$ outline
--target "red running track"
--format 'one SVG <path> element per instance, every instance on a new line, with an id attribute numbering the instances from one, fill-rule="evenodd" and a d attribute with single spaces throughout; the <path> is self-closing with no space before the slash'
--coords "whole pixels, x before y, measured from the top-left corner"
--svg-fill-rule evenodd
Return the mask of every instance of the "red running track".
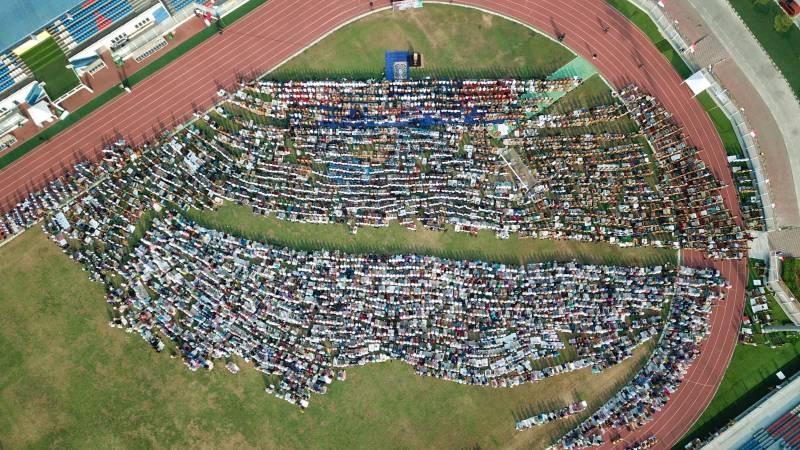
<path id="1" fill-rule="evenodd" d="M 265 72 L 335 29 L 370 10 L 369 2 L 364 0 L 340 0 L 321 3 L 313 0 L 271 0 L 265 4 L 157 73 L 136 85 L 131 93 L 120 96 L 0 172 L 0 210 L 10 207 L 29 191 L 52 179 L 81 158 L 97 158 L 104 142 L 119 135 L 134 143 L 151 138 L 160 131 L 184 121 L 197 109 L 208 107 L 220 86 L 234 87 L 237 73 Z M 709 118 L 668 62 L 641 31 L 602 0 L 575 2 L 560 0 L 459 0 L 454 3 L 477 7 L 501 14 L 530 25 L 553 37 L 559 32 L 565 35 L 564 44 L 594 64 L 605 78 L 618 88 L 634 82 L 653 95 L 675 116 L 715 176 L 727 186 L 722 193 L 725 204 L 741 223 L 740 210 L 723 146 Z M 727 300 L 716 306 L 711 319 L 711 337 L 702 345 L 702 353 L 687 373 L 686 379 L 663 410 L 647 425 L 632 433 L 623 433 L 624 441 L 631 442 L 654 433 L 659 439 L 658 448 L 667 448 L 676 442 L 701 414 L 715 393 L 735 346 L 743 307 L 746 278 L 746 260 L 707 262 L 698 252 L 685 252 L 685 263 L 693 265 L 715 265 L 733 285 Z M 388 0 L 374 1 L 376 8 L 388 5 Z"/>

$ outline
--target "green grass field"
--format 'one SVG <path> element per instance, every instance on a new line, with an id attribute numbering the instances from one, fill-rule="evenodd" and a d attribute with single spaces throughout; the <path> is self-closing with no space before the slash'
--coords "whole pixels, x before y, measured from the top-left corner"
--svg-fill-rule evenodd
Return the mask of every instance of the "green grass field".
<path id="1" fill-rule="evenodd" d="M 68 61 L 64 53 L 52 37 L 50 37 L 19 56 L 32 72 L 35 78 L 39 81 L 45 83 L 45 90 L 51 99 L 55 100 L 68 92 L 79 84 L 79 80 L 72 70 L 67 68 Z"/>
<path id="2" fill-rule="evenodd" d="M 781 269 L 781 278 L 794 295 L 798 298 L 800 298 L 800 258 L 787 258 L 789 257 L 783 259 Z"/>
<path id="3" fill-rule="evenodd" d="M 414 232 L 394 222 L 387 228 L 361 228 L 355 236 L 346 225 L 297 223 L 253 214 L 249 208 L 228 203 L 215 210 L 190 210 L 187 215 L 202 225 L 251 239 L 304 250 L 337 249 L 352 253 L 421 253 L 456 259 L 480 259 L 515 264 L 536 261 L 556 260 L 567 261 L 575 259 L 585 262 L 624 265 L 644 265 L 675 264 L 677 255 L 675 251 L 648 247 L 624 248 L 604 243 L 583 243 L 575 241 L 560 241 L 511 237 L 507 240 L 499 240 L 490 232 L 484 230 L 474 236 L 465 233 L 429 231 L 420 226 Z"/>
<path id="4" fill-rule="evenodd" d="M 617 102 L 604 80 L 598 75 L 593 75 L 587 79 L 579 86 L 566 94 L 549 108 L 547 112 L 558 113 L 566 113 L 573 110 L 588 108 L 596 106 L 613 104 Z"/>
<path id="5" fill-rule="evenodd" d="M 800 28 L 793 26 L 785 33 L 778 32 L 773 28 L 775 16 L 779 14 L 785 14 L 776 2 L 770 1 L 763 5 L 757 3 L 751 0 L 729 0 L 730 3 L 787 80 L 796 96 L 800 98 Z"/>
<path id="6" fill-rule="evenodd" d="M 379 12 L 346 26 L 277 69 L 269 78 L 309 78 L 328 77 L 383 78 L 384 52 L 388 50 L 411 50 L 423 53 L 424 69 L 412 69 L 412 76 L 436 75 L 445 76 L 537 76 L 541 77 L 551 73 L 574 58 L 573 54 L 561 45 L 519 24 L 472 9 L 442 5 L 426 5 L 423 9 L 394 13 L 390 11 Z"/>
<path id="7" fill-rule="evenodd" d="M 242 362 L 243 371 L 235 376 L 220 368 L 211 372 L 192 372 L 166 354 L 157 354 L 137 336 L 107 327 L 108 314 L 102 285 L 87 281 L 87 275 L 36 228 L 0 249 L 0 401 L 0 448 L 38 447 L 61 448 L 169 447 L 260 448 L 476 448 L 542 448 L 573 423 L 562 422 L 519 433 L 514 432 L 514 416 L 526 410 L 530 413 L 585 398 L 595 408 L 624 384 L 651 349 L 649 345 L 637 350 L 635 358 L 595 376 L 588 369 L 512 389 L 481 388 L 413 375 L 412 368 L 398 361 L 349 369 L 346 382 L 334 382 L 327 395 L 315 396 L 306 412 L 264 393 L 265 377 Z M 504 242 L 485 232 L 473 237 L 465 234 L 410 231 L 396 225 L 387 229 L 362 229 L 354 238 L 345 227 L 303 225 L 252 216 L 246 209 L 225 205 L 215 212 L 193 212 L 221 226 L 231 226 L 257 237 L 300 247 L 331 246 L 350 251 L 423 251 L 455 257 L 479 257 L 514 262 L 547 258 L 652 264 L 675 260 L 674 252 L 649 249 L 622 249 L 602 245 L 512 239 Z M 465 9 L 426 6 L 423 11 L 365 19 L 373 30 L 381 30 L 398 20 L 429 63 L 439 68 L 461 64 L 487 71 L 503 60 L 503 67 L 548 73 L 573 57 L 566 50 L 518 25 Z M 348 54 L 352 61 L 383 54 L 387 43 L 372 39 Z M 573 94 L 579 102 L 604 94 L 602 84 L 595 81 Z M 329 38 L 336 43 L 359 38 L 347 28 Z M 446 17 L 456 25 L 431 30 L 430 25 Z M 478 20 L 478 27 L 465 27 L 468 14 Z M 317 63 L 312 49 L 305 57 L 306 64 Z M 111 90 L 95 107 L 119 93 Z M 465 33 L 482 41 L 476 42 L 460 38 Z M 479 46 L 491 51 L 472 53 Z"/>
<path id="8" fill-rule="evenodd" d="M 770 312 L 773 317 L 773 324 L 778 325 L 790 325 L 793 323 L 787 315 L 780 306 L 776 298 L 771 293 L 766 295 L 768 302 Z"/>
<path id="9" fill-rule="evenodd" d="M 740 144 L 733 126 L 723 111 L 717 105 L 711 96 L 708 92 L 704 92 L 696 96 L 697 100 L 706 110 L 715 127 L 716 128 L 727 154 L 739 157 L 743 157 L 744 153 Z"/>
<path id="10" fill-rule="evenodd" d="M 178 448 L 185 447 L 218 448 L 414 448 L 541 448 L 569 423 L 557 423 L 517 434 L 514 430 L 515 415 L 526 408 L 534 411 L 583 398 L 595 407 L 633 372 L 636 360 L 630 360 L 599 375 L 583 370 L 511 389 L 475 387 L 414 375 L 411 367 L 398 361 L 348 369 L 348 380 L 334 383 L 326 395 L 315 395 L 305 412 L 264 392 L 264 376 L 243 363 L 239 375 L 230 374 L 220 366 L 212 372 L 191 372 L 177 359 L 153 351 L 140 337 L 107 327 L 108 316 L 102 285 L 87 280 L 87 274 L 35 228 L 0 249 L 0 413 L 0 444 L 5 448 Z M 645 357 L 649 349 L 641 348 L 635 358 Z"/>

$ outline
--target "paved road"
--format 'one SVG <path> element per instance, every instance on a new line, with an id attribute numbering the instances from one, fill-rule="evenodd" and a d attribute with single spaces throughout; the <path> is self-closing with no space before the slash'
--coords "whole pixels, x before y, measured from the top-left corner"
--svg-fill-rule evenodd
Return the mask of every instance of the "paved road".
<path id="1" fill-rule="evenodd" d="M 795 198 L 800 206 L 800 126 L 800 104 L 788 84 L 772 62 L 769 57 L 738 16 L 727 0 L 688 0 L 695 10 L 707 24 L 713 24 L 710 30 L 750 81 L 769 109 L 777 123 L 788 151 L 788 159 L 794 183 Z M 800 223 L 788 223 L 784 221 L 783 225 L 800 226 Z"/>

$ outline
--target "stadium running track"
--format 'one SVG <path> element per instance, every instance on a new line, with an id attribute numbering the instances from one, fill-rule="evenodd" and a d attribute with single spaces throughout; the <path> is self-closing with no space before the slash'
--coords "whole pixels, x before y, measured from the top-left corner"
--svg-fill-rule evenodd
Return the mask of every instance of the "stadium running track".
<path id="1" fill-rule="evenodd" d="M 238 73 L 262 73 L 275 67 L 302 49 L 346 23 L 370 12 L 369 0 L 339 0 L 332 2 L 309 0 L 270 0 L 257 9 L 134 87 L 131 93 L 121 95 L 0 172 L 0 211 L 9 208 L 27 193 L 60 174 L 80 158 L 98 158 L 103 144 L 121 135 L 132 143 L 152 139 L 156 134 L 189 118 L 193 112 L 211 106 L 219 87 L 234 88 Z M 725 204 L 740 221 L 740 212 L 724 149 L 712 123 L 670 64 L 639 29 L 602 0 L 571 2 L 560 0 L 460 0 L 449 3 L 477 7 L 515 19 L 553 37 L 559 32 L 565 35 L 564 44 L 594 64 L 605 78 L 618 89 L 633 81 L 659 99 L 680 123 L 716 177 L 726 185 L 723 194 Z M 743 309 L 746 280 L 746 261 L 708 261 L 699 252 L 684 252 L 684 263 L 695 266 L 714 265 L 732 283 L 726 300 L 714 306 L 711 321 L 711 335 L 702 345 L 702 353 L 688 371 L 684 381 L 664 408 L 647 424 L 634 432 L 622 431 L 623 440 L 617 448 L 654 434 L 658 439 L 657 448 L 669 448 L 688 430 L 710 402 L 722 378 L 736 343 Z M 388 6 L 388 0 L 373 1 L 375 10 Z"/>

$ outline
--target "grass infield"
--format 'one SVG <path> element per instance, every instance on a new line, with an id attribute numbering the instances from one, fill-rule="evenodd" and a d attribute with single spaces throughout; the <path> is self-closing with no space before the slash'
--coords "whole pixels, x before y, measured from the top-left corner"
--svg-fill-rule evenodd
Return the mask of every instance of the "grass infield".
<path id="1" fill-rule="evenodd" d="M 357 78 L 383 78 L 384 64 L 384 52 L 388 50 L 408 50 L 422 53 L 424 68 L 411 68 L 411 77 L 436 76 L 469 78 L 486 77 L 545 77 L 574 58 L 573 54 L 563 46 L 528 28 L 494 15 L 467 8 L 432 4 L 421 9 L 402 12 L 381 11 L 347 25 L 266 76 L 271 79 Z"/>
<path id="2" fill-rule="evenodd" d="M 587 369 L 511 389 L 496 389 L 470 386 L 414 375 L 410 366 L 396 361 L 349 369 L 347 382 L 334 382 L 327 395 L 315 395 L 306 412 L 263 392 L 265 377 L 245 364 L 236 377 L 221 369 L 193 373 L 166 354 L 157 354 L 139 337 L 108 327 L 103 286 L 87 281 L 87 273 L 61 253 L 38 229 L 32 229 L 0 249 L 0 404 L 0 448 L 45 447 L 75 448 L 96 447 L 184 447 L 188 446 L 286 448 L 375 448 L 387 446 L 410 448 L 543 447 L 579 420 L 558 422 L 520 433 L 513 431 L 516 416 L 556 407 L 581 398 L 596 408 L 628 380 L 650 352 L 651 344 L 638 349 L 635 357 L 598 375 Z M 425 251 L 453 257 L 478 257 L 515 262 L 545 258 L 570 259 L 576 256 L 603 262 L 654 264 L 674 260 L 674 252 L 649 249 L 623 249 L 579 243 L 520 240 L 501 241 L 486 232 L 474 237 L 459 233 L 412 232 L 398 226 L 387 229 L 360 229 L 355 239 L 345 227 L 305 225 L 252 216 L 245 208 L 227 205 L 212 213 L 201 213 L 221 227 L 234 226 L 265 239 L 305 248 L 323 245 L 350 251 Z M 436 55 L 451 55 L 437 63 L 482 68 L 476 58 L 493 58 L 493 54 L 473 54 L 464 49 L 479 45 L 460 37 L 467 30 L 520 70 L 548 72 L 572 58 L 565 49 L 521 26 L 468 9 L 425 6 L 425 10 L 385 16 L 382 22 L 368 17 L 369 26 L 379 30 L 398 25 L 394 38 L 403 43 L 413 40 L 416 49 L 425 51 L 429 65 L 437 61 Z M 586 105 L 607 93 L 597 77 L 564 99 Z M 113 89 L 67 118 L 76 121 L 121 92 Z M 433 31 L 426 27 L 426 13 L 462 24 Z M 374 39 L 372 50 L 361 48 L 352 54 L 378 55 L 381 63 L 385 43 Z M 328 38 L 340 44 L 364 36 L 345 29 Z M 161 58 L 180 56 L 195 44 L 188 43 Z M 134 84 L 147 75 L 142 71 L 130 78 Z M 145 70 L 156 71 L 160 66 L 151 64 Z"/>
<path id="3" fill-rule="evenodd" d="M 360 228 L 356 235 L 351 234 L 350 228 L 342 224 L 310 224 L 291 222 L 275 218 L 256 215 L 247 207 L 227 203 L 215 210 L 190 210 L 185 214 L 202 226 L 226 231 L 245 238 L 305 250 L 335 249 L 351 253 L 379 253 L 386 254 L 409 253 L 429 254 L 452 259 L 478 259 L 518 265 L 526 263 L 552 260 L 563 261 L 578 260 L 582 262 L 600 264 L 650 266 L 676 263 L 677 254 L 673 250 L 648 247 L 622 248 L 608 243 L 587 243 L 574 241 L 519 238 L 515 236 L 501 241 L 486 229 L 474 236 L 453 231 L 441 232 L 426 230 L 420 224 L 414 232 L 395 222 L 384 228 Z"/>
<path id="4" fill-rule="evenodd" d="M 520 433 L 514 431 L 515 415 L 559 406 L 578 399 L 586 399 L 594 409 L 626 381 L 651 350 L 649 345 L 637 350 L 635 357 L 598 375 L 586 369 L 510 389 L 466 386 L 447 381 L 414 375 L 411 366 L 395 361 L 348 369 L 348 381 L 334 382 L 326 395 L 316 395 L 305 412 L 262 391 L 267 379 L 248 365 L 236 376 L 219 367 L 213 371 L 192 372 L 165 353 L 157 354 L 139 336 L 108 327 L 103 286 L 89 281 L 84 273 L 35 227 L 0 249 L 0 391 L 0 440 L 6 448 L 40 447 L 51 448 L 136 448 L 205 446 L 213 448 L 382 448 L 390 441 L 393 448 L 543 447 L 575 422 L 566 420 Z"/>

